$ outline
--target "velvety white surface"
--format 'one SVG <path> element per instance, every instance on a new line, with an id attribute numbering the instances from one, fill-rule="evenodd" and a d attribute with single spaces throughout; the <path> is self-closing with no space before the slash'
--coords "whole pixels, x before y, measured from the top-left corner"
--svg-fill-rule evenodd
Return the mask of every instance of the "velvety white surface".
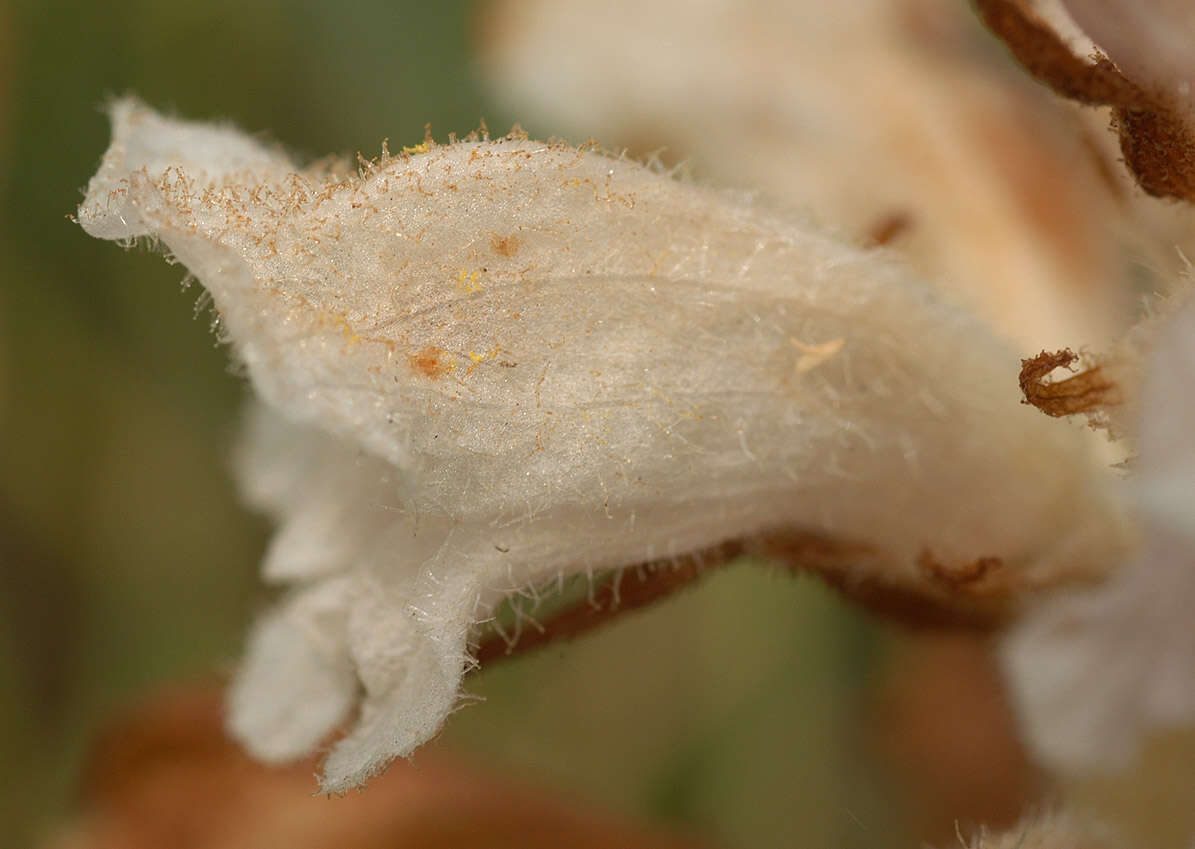
<path id="1" fill-rule="evenodd" d="M 887 256 L 856 250 L 734 197 L 680 183 L 633 162 L 518 137 L 419 148 L 380 161 L 360 175 L 305 171 L 238 132 L 167 119 L 128 99 L 113 106 L 114 139 L 78 213 L 87 232 L 109 239 L 154 237 L 210 290 L 225 332 L 265 407 L 254 416 L 241 461 L 246 492 L 282 525 L 266 560 L 266 578 L 295 584 L 290 596 L 256 627 L 232 696 L 230 728 L 258 755 L 277 760 L 305 753 L 360 703 L 360 718 L 327 760 L 322 786 L 335 792 L 353 786 L 434 735 L 457 701 L 471 630 L 506 593 L 568 574 L 665 558 L 773 528 L 808 530 L 871 547 L 875 553 L 850 580 L 870 578 L 937 594 L 916 564 L 925 552 L 949 567 L 998 556 L 1014 589 L 1101 571 L 1117 555 L 1121 530 L 1085 435 L 1019 404 L 1016 354 L 980 322 L 948 303 Z"/>

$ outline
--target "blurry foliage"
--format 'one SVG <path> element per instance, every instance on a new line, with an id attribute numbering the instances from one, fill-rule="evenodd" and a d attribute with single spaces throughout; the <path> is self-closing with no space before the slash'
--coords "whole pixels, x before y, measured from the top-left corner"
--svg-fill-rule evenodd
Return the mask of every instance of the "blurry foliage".
<path id="1" fill-rule="evenodd" d="M 245 388 L 216 348 L 195 289 L 180 294 L 183 270 L 87 238 L 68 220 L 108 141 L 108 124 L 98 108 L 109 96 L 133 91 L 151 104 L 195 119 L 222 118 L 269 136 L 301 155 L 377 153 L 384 137 L 394 146 L 420 140 L 429 121 L 437 138 L 474 129 L 482 116 L 497 130 L 514 121 L 483 99 L 470 58 L 471 4 L 361 1 L 346 8 L 313 0 L 182 0 L 86 4 L 71 0 L 0 0 L 0 425 L 0 763 L 4 768 L 0 844 L 28 847 L 41 826 L 64 816 L 88 740 L 110 711 L 153 683 L 228 667 L 236 659 L 248 621 L 267 597 L 255 574 L 268 528 L 239 507 L 226 466 Z M 859 722 L 871 674 L 882 656 L 877 629 L 814 584 L 742 566 L 717 576 L 697 590 L 582 641 L 481 671 L 470 687 L 489 703 L 455 715 L 440 745 L 464 748 L 501 769 L 550 780 L 631 815 L 696 823 L 732 845 L 831 847 L 913 845 L 887 800 L 897 783 L 876 769 Z"/>
<path id="2" fill-rule="evenodd" d="M 199 289 L 179 295 L 183 272 L 149 260 L 141 247 L 125 253 L 83 237 L 68 218 L 109 139 L 104 100 L 128 91 L 187 115 L 223 118 L 261 131 L 298 153 L 376 151 L 383 137 L 420 139 L 427 121 L 440 132 L 474 127 L 484 111 L 465 52 L 467 7 L 462 3 L 412 4 L 358 3 L 348 12 L 320 2 L 157 2 L 89 3 L 25 0 L 0 9 L 0 222 L 0 623 L 0 761 L 6 773 L 0 801 L 1 843 L 27 847 L 34 823 L 59 816 L 77 772 L 85 740 L 109 710 L 149 683 L 229 664 L 236 656 L 249 618 L 265 597 L 255 575 L 266 527 L 238 506 L 225 465 L 244 389 L 215 348 L 207 312 L 192 310 Z"/>

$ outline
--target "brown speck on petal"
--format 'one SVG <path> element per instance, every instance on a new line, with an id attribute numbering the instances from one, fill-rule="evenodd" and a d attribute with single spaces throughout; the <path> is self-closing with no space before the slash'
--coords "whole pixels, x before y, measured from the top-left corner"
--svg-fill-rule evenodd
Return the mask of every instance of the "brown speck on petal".
<path id="1" fill-rule="evenodd" d="M 886 246 L 909 231 L 915 223 L 912 214 L 904 210 L 896 210 L 885 215 L 876 221 L 865 236 L 864 247 L 877 247 Z"/>
<path id="2" fill-rule="evenodd" d="M 501 236 L 495 234 L 491 236 L 491 248 L 495 253 L 505 257 L 510 257 L 515 255 L 519 250 L 522 244 L 522 240 L 515 235 Z"/>
<path id="3" fill-rule="evenodd" d="M 430 346 L 408 356 L 409 363 L 414 370 L 431 379 L 437 379 L 443 376 L 449 370 L 449 365 L 445 360 L 445 351 L 434 346 Z"/>

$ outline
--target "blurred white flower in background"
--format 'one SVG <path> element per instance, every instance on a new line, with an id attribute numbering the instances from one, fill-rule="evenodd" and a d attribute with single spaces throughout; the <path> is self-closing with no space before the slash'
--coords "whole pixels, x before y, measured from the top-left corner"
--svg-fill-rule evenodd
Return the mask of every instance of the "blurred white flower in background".
<path id="1" fill-rule="evenodd" d="M 1109 236 L 1118 201 L 1107 185 L 1088 132 L 1058 110 L 1053 99 L 998 56 L 970 10 L 954 0 L 865 0 L 844 4 L 771 0 L 644 3 L 618 0 L 597 7 L 581 2 L 510 0 L 491 4 L 480 44 L 491 90 L 520 114 L 537 115 L 546 126 L 646 151 L 658 146 L 692 162 L 699 175 L 759 192 L 778 203 L 810 211 L 823 225 L 860 244 L 886 241 L 929 277 L 965 295 L 978 311 L 1029 352 L 1063 345 L 1104 343 L 1123 326 L 1130 303 L 1121 281 L 1121 240 Z"/>

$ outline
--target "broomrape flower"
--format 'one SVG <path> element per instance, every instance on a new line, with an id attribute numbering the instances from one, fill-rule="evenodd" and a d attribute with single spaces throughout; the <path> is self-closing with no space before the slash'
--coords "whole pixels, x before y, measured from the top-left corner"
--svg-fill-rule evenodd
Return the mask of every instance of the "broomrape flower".
<path id="1" fill-rule="evenodd" d="M 1113 353 L 1067 381 L 1038 382 L 1074 354 L 1030 358 L 1024 380 L 1032 402 L 1056 415 L 1092 411 L 1119 440 L 1108 450 L 1130 459 L 1117 488 L 1134 524 L 1136 542 L 1104 586 L 1062 595 L 1036 608 L 1011 631 L 1003 654 L 1029 744 L 1040 761 L 1060 770 L 1123 767 L 1152 732 L 1195 721 L 1195 631 L 1189 611 L 1195 596 L 1190 550 L 1193 467 L 1190 339 L 1195 331 L 1188 263 L 1194 231 L 1188 202 L 1195 201 L 1195 68 L 1190 60 L 1195 18 L 1191 3 L 1172 0 L 1065 0 L 1060 4 L 979 0 L 973 6 L 940 0 L 864 0 L 830 11 L 824 3 L 769 0 L 691 4 L 666 0 L 651 4 L 523 0 L 498 3 L 489 16 L 484 58 L 494 92 L 520 110 L 583 134 L 678 147 L 710 173 L 806 208 L 854 242 L 886 242 L 938 285 L 967 295 L 976 310 L 1030 353 L 1069 344 Z M 1055 93 L 1102 110 L 1080 113 L 998 60 L 980 21 L 1009 47 L 1013 58 Z M 1133 330 L 1132 288 L 1168 296 Z M 612 33 L 629 14 L 638 24 L 624 39 Z M 611 61 L 610 44 L 619 44 L 620 61 Z"/>
<path id="2" fill-rule="evenodd" d="M 1055 424 L 1023 405 L 1007 370 L 1016 355 L 996 333 L 890 258 L 838 243 L 803 222 L 594 150 L 512 136 L 418 145 L 362 165 L 306 169 L 234 129 L 167 119 L 130 99 L 112 105 L 113 140 L 78 212 L 90 234 L 117 241 L 154 238 L 210 291 L 224 333 L 260 399 L 239 461 L 244 488 L 280 525 L 264 565 L 267 579 L 287 585 L 287 596 L 257 624 L 231 696 L 230 728 L 258 756 L 283 761 L 306 753 L 359 706 L 359 716 L 325 761 L 322 787 L 335 792 L 357 785 L 433 736 L 457 703 L 475 629 L 507 594 L 571 574 L 723 554 L 728 541 L 777 548 L 793 537 L 833 541 L 844 554 L 823 568 L 849 590 L 871 587 L 972 617 L 1005 616 L 1036 588 L 1101 574 L 1122 548 L 1122 522 L 1086 435 Z"/>

